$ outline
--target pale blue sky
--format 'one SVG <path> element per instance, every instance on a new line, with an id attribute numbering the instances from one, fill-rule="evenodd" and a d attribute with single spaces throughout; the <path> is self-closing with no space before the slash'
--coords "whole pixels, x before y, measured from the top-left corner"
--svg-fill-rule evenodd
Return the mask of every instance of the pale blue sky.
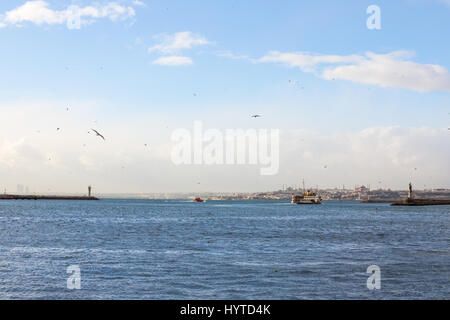
<path id="1" fill-rule="evenodd" d="M 381 54 L 399 50 L 415 51 L 415 56 L 412 60 L 421 63 L 437 64 L 447 68 L 450 64 L 450 7 L 441 1 L 378 1 L 382 11 L 382 31 L 367 30 L 365 8 L 374 1 L 354 1 L 285 1 L 281 4 L 276 1 L 148 1 L 146 6 L 135 6 L 136 14 L 131 20 L 113 23 L 104 19 L 78 30 L 68 30 L 65 25 L 37 26 L 28 22 L 19 28 L 10 26 L 0 29 L 1 43 L 0 57 L 2 73 L 1 84 L 3 100 L 22 98 L 106 100 L 120 109 L 126 104 L 130 113 L 155 104 L 170 107 L 170 111 L 191 109 L 204 104 L 213 109 L 220 100 L 229 103 L 250 104 L 259 98 L 276 103 L 283 94 L 285 107 L 278 107 L 289 113 L 299 110 L 298 103 L 305 100 L 317 107 L 333 112 L 332 101 L 342 96 L 347 90 L 360 92 L 365 103 L 370 100 L 382 117 L 363 119 L 369 110 L 361 111 L 360 101 L 348 102 L 349 108 L 362 126 L 391 123 L 384 114 L 397 116 L 409 110 L 415 115 L 398 123 L 408 125 L 444 125 L 442 117 L 427 116 L 435 113 L 445 114 L 449 98 L 448 93 L 433 92 L 425 94 L 399 89 L 365 93 L 360 85 L 351 83 L 328 83 L 310 74 L 301 73 L 298 69 L 269 64 L 263 65 L 215 56 L 215 52 L 228 51 L 236 55 L 245 55 L 257 59 L 272 51 L 346 55 L 370 51 Z M 154 35 L 174 32 L 189 31 L 200 35 L 213 43 L 183 52 L 194 59 L 194 65 L 185 67 L 169 68 L 150 64 L 159 54 L 148 54 L 147 49 L 156 43 Z M 54 10 L 66 8 L 68 4 L 88 5 L 89 1 L 48 1 Z M 4 13 L 23 4 L 24 0 L 1 2 L 0 11 Z M 300 94 L 287 85 L 288 79 L 299 81 L 307 89 Z M 247 110 L 265 108 L 259 104 Z M 192 99 L 192 92 L 198 92 L 197 99 Z M 119 1 L 124 5 L 131 5 L 131 1 Z M 317 90 L 323 99 L 316 101 Z M 135 43 L 138 37 L 143 44 Z"/>
<path id="2" fill-rule="evenodd" d="M 203 120 L 206 126 L 216 128 L 276 128 L 287 130 L 308 130 L 333 135 L 349 131 L 356 132 L 375 127 L 428 128 L 432 130 L 446 130 L 450 125 L 450 2 L 445 0 L 347 1 L 324 0 L 320 1 L 201 1 L 99 1 L 45 1 L 50 12 L 42 15 L 43 23 L 35 23 L 38 12 L 27 12 L 12 16 L 7 13 L 21 8 L 25 0 L 12 0 L 0 2 L 0 110 L 3 118 L 8 116 L 6 108 L 13 106 L 19 113 L 14 119 L 27 116 L 19 110 L 30 105 L 70 106 L 75 110 L 85 110 L 88 123 L 79 127 L 84 132 L 96 120 L 107 130 L 112 131 L 120 122 L 125 131 L 141 123 L 143 131 L 146 126 L 191 127 L 194 120 Z M 393 70 L 374 76 L 367 84 L 364 73 L 356 75 L 347 70 L 340 73 L 333 68 L 350 65 L 360 68 L 359 62 L 313 64 L 300 68 L 293 62 L 263 61 L 271 52 L 300 54 L 308 56 L 356 56 L 363 60 L 368 52 L 378 55 L 387 55 L 400 51 L 409 52 L 388 61 L 402 72 L 402 62 L 411 62 L 415 71 L 392 82 L 389 77 L 396 77 Z M 51 20 L 70 6 L 104 8 L 112 3 L 123 8 L 132 8 L 133 12 L 111 19 L 111 14 L 101 17 L 86 17 L 91 21 L 77 30 L 69 30 L 64 20 Z M 190 39 L 201 39 L 205 43 L 182 49 L 150 50 L 162 42 L 165 34 L 169 44 L 172 35 L 186 31 Z M 381 8 L 381 30 L 368 30 L 366 8 L 374 3 Z M 286 181 L 286 175 L 266 182 L 248 183 L 242 189 L 249 190 L 277 187 Z M 157 186 L 148 187 L 144 182 L 135 188 L 131 178 L 123 189 L 112 188 L 104 191 L 159 191 Z M 187 65 L 168 66 L 154 63 L 158 59 L 173 56 L 190 59 Z M 28 119 L 15 123 L 17 128 L 25 124 L 30 131 L 45 130 L 38 127 L 39 119 Z M 4 141 L 17 141 L 24 137 L 21 130 L 7 133 L 0 128 Z M 208 190 L 232 189 L 228 183 L 218 183 L 205 186 Z M 447 167 L 443 178 L 429 183 L 441 186 L 449 179 Z M 314 176 L 322 185 L 332 184 L 341 179 L 337 175 L 331 184 L 321 176 Z M 337 80 L 326 79 L 323 73 L 329 67 Z M 429 70 L 427 64 L 442 68 L 439 76 Z M 248 117 L 255 112 L 264 116 L 256 122 Z M 165 144 L 168 135 L 160 134 L 159 143 Z M 40 181 L 22 182 L 40 188 Z M 16 179 L 10 176 L 7 185 L 14 186 Z M 177 191 L 191 189 L 187 183 Z M 48 152 L 59 147 L 48 144 Z M 160 189 L 169 190 L 170 186 L 162 185 Z M 361 181 L 372 177 L 361 177 Z"/>

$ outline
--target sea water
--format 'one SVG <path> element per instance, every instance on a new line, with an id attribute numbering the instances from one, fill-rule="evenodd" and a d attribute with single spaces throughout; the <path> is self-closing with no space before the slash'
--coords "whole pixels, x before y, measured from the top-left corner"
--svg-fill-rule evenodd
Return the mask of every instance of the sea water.
<path id="1" fill-rule="evenodd" d="M 186 200 L 128 200 L 105 199 L 98 201 L 0 201 L 0 299 L 450 299 L 450 206 L 408 207 L 393 207 L 388 204 L 363 204 L 356 202 L 325 202 L 321 205 L 292 205 L 287 201 L 208 201 L 199 204 Z M 379 289 L 368 288 L 367 280 L 372 274 L 366 271 L 372 264 L 379 267 Z M 78 283 L 79 289 L 70 284 Z"/>

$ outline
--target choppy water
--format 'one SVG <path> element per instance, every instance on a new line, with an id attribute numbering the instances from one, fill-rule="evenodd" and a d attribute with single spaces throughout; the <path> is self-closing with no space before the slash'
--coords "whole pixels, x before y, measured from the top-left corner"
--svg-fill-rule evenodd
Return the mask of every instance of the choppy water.
<path id="1" fill-rule="evenodd" d="M 394 207 L 384 204 L 371 204 L 326 202 L 321 206 L 295 206 L 282 201 L 210 201 L 201 204 L 183 201 L 116 200 L 102 200 L 98 202 L 68 201 L 0 201 L 0 298 L 5 299 L 342 299 L 346 298 L 381 299 L 450 299 L 450 206 L 418 207 Z M 372 291 L 366 289 L 367 267 L 374 264 L 381 268 L 381 290 Z M 81 270 L 81 290 L 68 290 L 66 268 L 71 265 L 78 265 Z"/>

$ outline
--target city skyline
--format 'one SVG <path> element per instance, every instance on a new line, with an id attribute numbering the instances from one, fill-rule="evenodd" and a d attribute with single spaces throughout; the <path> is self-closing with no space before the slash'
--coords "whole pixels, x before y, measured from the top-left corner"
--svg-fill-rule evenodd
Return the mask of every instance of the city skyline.
<path id="1" fill-rule="evenodd" d="M 3 76 L 0 81 L 0 188 L 14 191 L 19 184 L 37 192 L 84 192 L 89 184 L 99 193 L 184 192 L 245 192 L 274 190 L 285 184 L 298 185 L 303 177 L 310 185 L 328 188 L 345 185 L 381 185 L 403 190 L 410 181 L 418 188 L 450 188 L 450 108 L 450 61 L 448 37 L 450 8 L 449 1 L 346 1 L 344 5 L 329 0 L 316 4 L 303 1 L 225 2 L 199 1 L 188 5 L 182 1 L 155 3 L 147 1 L 35 1 L 15 0 L 0 4 L 0 67 Z M 181 129 L 192 131 L 197 120 L 206 128 L 223 132 L 230 129 L 279 130 L 279 171 L 272 175 L 260 175 L 260 165 L 174 164 L 171 157 L 174 132 Z M 367 29 L 367 7 L 378 5 L 381 12 L 381 30 Z M 73 20 L 74 7 L 79 9 L 79 26 Z M 104 135 L 106 141 L 95 135 L 93 128 Z"/>

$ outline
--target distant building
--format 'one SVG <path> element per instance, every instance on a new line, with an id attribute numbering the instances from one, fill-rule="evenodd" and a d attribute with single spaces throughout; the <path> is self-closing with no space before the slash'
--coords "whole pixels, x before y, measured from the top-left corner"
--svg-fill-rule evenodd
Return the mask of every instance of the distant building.
<path id="1" fill-rule="evenodd" d="M 17 194 L 23 194 L 24 190 L 24 189 L 23 185 L 18 184 L 17 187 Z"/>
<path id="2" fill-rule="evenodd" d="M 355 188 L 355 192 L 364 193 L 365 193 L 369 192 L 369 189 L 363 185 L 362 186 L 356 187 Z"/>

